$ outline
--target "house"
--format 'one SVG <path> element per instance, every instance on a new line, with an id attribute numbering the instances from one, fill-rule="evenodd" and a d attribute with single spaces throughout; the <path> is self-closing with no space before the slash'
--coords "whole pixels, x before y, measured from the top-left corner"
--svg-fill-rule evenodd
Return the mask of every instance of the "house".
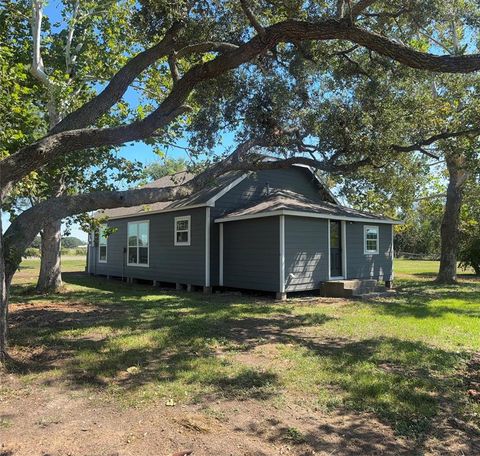
<path id="1" fill-rule="evenodd" d="M 382 281 L 389 285 L 393 278 L 393 225 L 399 222 L 392 219 L 341 206 L 328 189 L 311 169 L 301 166 L 293 166 L 287 169 L 261 170 L 253 172 L 229 172 L 216 180 L 215 184 L 181 200 L 101 211 L 100 215 L 108 217 L 107 226 L 116 229 L 107 237 L 101 234 L 89 246 L 88 273 L 122 278 L 127 280 L 144 279 L 159 283 L 176 284 L 177 288 L 202 287 L 206 292 L 218 287 L 259 290 L 275 293 L 280 300 L 289 292 L 316 290 L 328 284 L 344 284 L 351 279 Z M 149 186 L 161 187 L 185 183 L 194 176 L 187 173 L 179 173 L 172 177 L 168 176 L 152 182 Z"/>

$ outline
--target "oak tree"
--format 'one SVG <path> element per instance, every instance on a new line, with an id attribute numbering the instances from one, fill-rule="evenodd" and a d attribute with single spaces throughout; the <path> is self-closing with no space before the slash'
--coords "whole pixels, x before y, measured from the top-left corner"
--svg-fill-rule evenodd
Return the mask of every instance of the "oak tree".
<path id="1" fill-rule="evenodd" d="M 208 135 L 193 134 L 197 145 L 214 141 L 225 125 L 237 134 L 237 147 L 220 160 L 211 157 L 211 166 L 186 184 L 159 189 L 147 188 L 125 191 L 110 191 L 58 196 L 39 203 L 20 214 L 9 227 L 0 243 L 0 352 L 3 361 L 7 348 L 7 322 L 8 290 L 23 251 L 46 224 L 85 211 L 166 201 L 186 196 L 209 183 L 227 170 L 289 167 L 293 163 L 302 163 L 331 174 L 348 172 L 377 162 L 383 153 L 379 148 L 370 151 L 358 133 L 358 144 L 348 144 L 341 135 L 342 124 L 336 124 L 330 146 L 311 139 L 308 128 L 314 127 L 315 117 L 299 115 L 297 123 L 291 112 L 302 113 L 309 100 L 327 103 L 329 76 L 334 69 L 327 64 L 338 58 L 350 58 L 356 70 L 355 60 L 350 57 L 351 48 L 370 59 L 378 72 L 390 72 L 407 67 L 415 70 L 418 78 L 427 72 L 454 73 L 471 73 L 480 70 L 480 57 L 473 46 L 465 55 L 450 55 L 432 46 L 426 49 L 414 41 L 420 29 L 438 20 L 440 1 L 387 2 L 380 0 L 301 2 L 261 2 L 249 5 L 246 0 L 238 2 L 139 2 L 134 21 L 145 31 L 145 42 L 138 44 L 138 53 L 125 62 L 115 62 L 116 72 L 103 89 L 60 119 L 45 135 L 18 149 L 0 161 L 0 196 L 3 203 L 16 185 L 35 171 L 44 169 L 57 160 L 81 154 L 93 154 L 96 148 L 111 147 L 155 137 L 160 141 L 173 130 L 201 132 L 203 126 Z M 144 116 L 116 125 L 103 126 L 101 121 L 121 99 L 133 83 L 140 84 L 153 95 Z M 432 137 L 411 143 L 404 141 L 388 145 L 388 155 L 419 150 Z M 260 148 L 278 155 L 280 160 L 265 162 L 257 153 Z M 276 100 L 283 91 L 294 95 L 287 98 L 289 108 L 286 112 Z M 348 86 L 336 88 L 335 92 L 348 98 Z M 375 137 L 375 131 L 369 130 L 369 138 Z M 310 61 L 313 71 L 306 71 Z"/>

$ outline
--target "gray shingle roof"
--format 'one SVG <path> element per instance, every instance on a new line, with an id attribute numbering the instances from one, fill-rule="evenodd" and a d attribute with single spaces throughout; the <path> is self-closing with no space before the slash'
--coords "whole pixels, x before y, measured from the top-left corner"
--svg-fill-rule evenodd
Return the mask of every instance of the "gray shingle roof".
<path id="1" fill-rule="evenodd" d="M 231 171 L 217 178 L 211 185 L 206 187 L 190 196 L 179 200 L 155 203 L 129 207 L 122 207 L 98 211 L 95 217 L 104 217 L 115 218 L 130 217 L 136 215 L 141 215 L 152 212 L 158 212 L 166 210 L 179 209 L 196 205 L 205 205 L 210 199 L 244 173 Z M 143 188 L 163 188 L 171 186 L 176 186 L 185 184 L 193 178 L 194 174 L 186 172 L 180 172 L 170 176 L 165 176 L 149 183 L 143 186 Z"/>
<path id="2" fill-rule="evenodd" d="M 267 215 L 272 212 L 279 211 L 288 211 L 303 212 L 306 214 L 316 214 L 325 215 L 325 218 L 332 217 L 336 217 L 360 219 L 367 221 L 385 221 L 385 223 L 399 223 L 399 221 L 391 218 L 357 210 L 343 206 L 324 201 L 314 201 L 300 194 L 286 190 L 274 191 L 271 195 L 244 208 L 234 211 L 223 216 L 219 220 L 235 219 L 239 217 Z"/>

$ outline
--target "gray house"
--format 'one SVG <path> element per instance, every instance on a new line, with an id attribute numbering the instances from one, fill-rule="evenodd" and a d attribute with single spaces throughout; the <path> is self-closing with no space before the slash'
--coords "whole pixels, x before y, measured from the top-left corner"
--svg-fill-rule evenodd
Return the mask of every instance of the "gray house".
<path id="1" fill-rule="evenodd" d="M 210 292 L 213 286 L 274 292 L 282 300 L 288 292 L 324 289 L 326 293 L 335 294 L 347 289 L 374 287 L 377 281 L 384 281 L 388 287 L 393 279 L 393 225 L 399 222 L 388 218 L 354 210 L 340 204 L 311 169 L 301 166 L 293 166 L 287 169 L 263 170 L 249 173 L 229 172 L 217 180 L 214 186 L 206 188 L 185 199 L 127 208 L 120 208 L 104 211 L 99 214 L 108 217 L 107 225 L 116 229 L 108 236 L 91 236 L 88 252 L 88 273 L 131 280 L 140 279 L 161 283 L 176 284 L 177 288 L 201 287 Z M 187 172 L 153 181 L 149 186 L 159 187 L 182 184 L 193 177 Z"/>

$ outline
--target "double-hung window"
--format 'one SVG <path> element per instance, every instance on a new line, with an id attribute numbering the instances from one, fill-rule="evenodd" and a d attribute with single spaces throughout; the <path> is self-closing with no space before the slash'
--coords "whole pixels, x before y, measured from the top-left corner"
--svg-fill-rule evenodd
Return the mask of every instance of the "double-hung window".
<path id="1" fill-rule="evenodd" d="M 106 227 L 102 226 L 99 230 L 99 255 L 98 259 L 99 263 L 106 263 L 107 261 L 107 238 L 105 235 L 105 231 Z"/>
<path id="2" fill-rule="evenodd" d="M 174 222 L 174 246 L 189 246 L 191 239 L 191 216 L 184 216 L 180 217 L 175 217 Z"/>
<path id="3" fill-rule="evenodd" d="M 378 226 L 364 226 L 364 254 L 379 254 L 379 231 Z"/>
<path id="4" fill-rule="evenodd" d="M 149 264 L 149 221 L 139 221 L 137 222 L 128 222 L 128 231 L 127 264 L 130 266 L 142 266 L 147 267 Z"/>

